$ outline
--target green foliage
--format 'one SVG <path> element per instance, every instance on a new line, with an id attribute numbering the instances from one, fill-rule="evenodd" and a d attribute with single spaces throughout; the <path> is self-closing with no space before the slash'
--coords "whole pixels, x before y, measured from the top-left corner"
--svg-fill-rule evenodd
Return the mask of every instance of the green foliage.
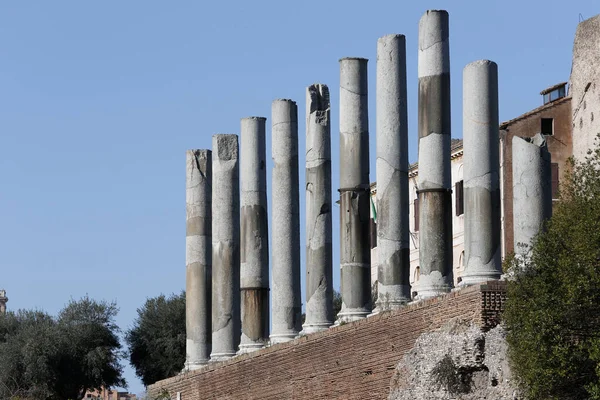
<path id="1" fill-rule="evenodd" d="M 560 201 L 554 204 L 553 216 L 546 226 L 545 232 L 538 235 L 528 256 L 507 258 L 508 270 L 514 274 L 514 280 L 509 282 L 506 309 L 503 315 L 508 331 L 509 353 L 513 370 L 530 399 L 600 399 L 600 149 L 596 148 L 583 162 L 570 161 L 570 171 L 566 180 L 562 185 Z"/>
<path id="2" fill-rule="evenodd" d="M 342 307 L 342 298 L 341 293 L 337 291 L 334 288 L 333 293 L 333 311 L 334 319 L 337 319 L 337 316 L 340 311 Z"/>
<path id="3" fill-rule="evenodd" d="M 185 297 L 185 291 L 178 295 L 171 295 L 168 299 L 163 295 L 147 300 L 143 306 L 137 310 L 138 315 L 132 328 L 127 331 L 125 339 L 129 347 L 129 356 L 131 365 L 135 368 L 136 374 L 146 386 L 163 379 L 174 376 L 184 369 L 186 346 Z"/>
<path id="4" fill-rule="evenodd" d="M 0 359 L 2 363 L 0 370 L 0 398 L 67 399 L 80 399 L 87 389 L 125 385 L 119 360 L 122 356 L 120 351 L 119 330 L 113 321 L 118 311 L 115 304 L 95 301 L 86 297 L 78 301 L 71 301 L 55 319 L 42 311 L 29 311 L 21 310 L 15 313 L 10 312 L 0 318 Z"/>

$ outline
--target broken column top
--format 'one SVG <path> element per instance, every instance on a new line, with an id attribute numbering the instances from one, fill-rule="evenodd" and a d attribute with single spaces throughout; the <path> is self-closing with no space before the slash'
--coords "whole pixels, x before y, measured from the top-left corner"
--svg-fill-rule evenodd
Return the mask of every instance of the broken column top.
<path id="1" fill-rule="evenodd" d="M 277 102 L 286 102 L 296 104 L 296 102 L 290 99 L 280 98 L 282 99 L 276 99 L 273 101 L 274 103 Z"/>
<path id="2" fill-rule="evenodd" d="M 252 116 L 248 117 L 242 118 L 242 120 L 265 120 L 265 122 L 267 118 L 265 117 L 255 116 Z"/>
<path id="3" fill-rule="evenodd" d="M 541 157 L 546 160 L 550 160 L 551 156 L 547 146 L 547 142 L 545 136 L 540 133 L 538 133 L 532 137 L 525 137 L 513 136 L 513 150 L 517 146 L 523 148 L 528 144 L 539 148 Z"/>
<path id="4" fill-rule="evenodd" d="M 389 35 L 385 35 L 379 38 L 378 41 L 383 41 L 396 38 L 405 39 L 405 35 L 403 34 L 387 34 Z"/>
<path id="5" fill-rule="evenodd" d="M 354 60 L 355 61 L 361 61 L 368 62 L 368 60 L 367 58 L 357 57 L 344 57 L 339 59 L 339 62 L 350 60 L 350 61 Z"/>
<path id="6" fill-rule="evenodd" d="M 325 111 L 330 109 L 330 95 L 328 86 L 325 84 L 316 83 L 309 86 L 307 90 L 310 96 L 309 101 L 310 106 L 309 111 L 311 113 L 315 111 Z"/>
<path id="7" fill-rule="evenodd" d="M 230 160 L 238 160 L 238 136 L 235 134 L 215 134 L 212 139 L 213 151 L 217 156 L 216 158 L 223 161 Z"/>

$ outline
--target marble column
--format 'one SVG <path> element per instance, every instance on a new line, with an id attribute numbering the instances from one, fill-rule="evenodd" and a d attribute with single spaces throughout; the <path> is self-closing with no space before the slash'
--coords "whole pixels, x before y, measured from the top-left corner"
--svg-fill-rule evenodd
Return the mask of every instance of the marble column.
<path id="1" fill-rule="evenodd" d="M 271 343 L 282 343 L 293 339 L 299 334 L 301 327 L 300 261 L 299 197 L 298 142 L 298 128 L 297 107 L 295 102 L 287 99 L 282 99 L 273 101 L 272 108 L 272 154 L 274 165 L 272 175 L 272 237 L 276 244 L 272 248 L 272 331 L 270 337 Z"/>
<path id="2" fill-rule="evenodd" d="M 404 35 L 393 34 L 379 38 L 377 45 L 376 119 L 376 135 L 377 226 L 378 278 L 378 296 L 374 312 L 395 309 L 410 301 L 409 215 L 408 144 L 406 71 L 406 48 Z"/>
<path id="3" fill-rule="evenodd" d="M 266 157 L 265 132 L 266 118 L 260 117 L 250 117 L 241 120 L 241 235 L 240 251 L 241 265 L 241 311 L 242 333 L 240 343 L 240 354 L 263 348 L 269 339 L 269 264 L 268 225 L 267 200 Z"/>
<path id="4" fill-rule="evenodd" d="M 209 361 L 211 348 L 211 299 L 212 271 L 211 219 L 212 163 L 210 150 L 188 150 L 186 154 L 186 357 L 185 370 L 196 370 Z"/>
<path id="5" fill-rule="evenodd" d="M 340 230 L 340 252 L 342 308 L 338 315 L 338 323 L 352 321 L 364 318 L 371 312 L 370 273 L 371 262 L 370 245 L 370 201 L 369 156 L 368 105 L 367 58 L 342 58 L 340 62 Z"/>
<path id="6" fill-rule="evenodd" d="M 552 216 L 551 158 L 545 138 L 540 133 L 532 138 L 525 138 L 514 136 L 512 140 L 513 195 L 513 226 L 514 232 L 515 254 L 523 256 L 528 255 L 534 238 L 543 227 L 543 223 Z"/>
<path id="7" fill-rule="evenodd" d="M 465 268 L 461 276 L 461 285 L 469 285 L 499 279 L 502 273 L 501 252 L 501 232 L 500 225 L 501 219 L 499 160 L 498 72 L 497 64 L 487 59 L 469 63 L 463 70 L 463 106 L 464 192 L 465 260 Z"/>
<path id="8" fill-rule="evenodd" d="M 416 285 L 417 299 L 425 299 L 450 291 L 453 280 L 453 257 L 450 147 L 451 141 L 450 86 L 449 34 L 449 20 L 447 11 L 429 10 L 422 17 L 419 23 L 419 41 L 418 64 L 419 87 L 418 106 L 419 155 L 418 186 L 419 214 L 419 244 L 420 278 Z"/>
<path id="9" fill-rule="evenodd" d="M 315 84 L 307 87 L 306 101 L 306 221 L 306 317 L 302 334 L 308 334 L 328 329 L 333 323 L 333 310 L 332 305 L 333 297 L 332 274 L 332 238 L 331 151 L 330 116 L 330 98 L 328 86 L 322 84 Z"/>
<path id="10" fill-rule="evenodd" d="M 212 297 L 212 346 L 211 361 L 222 361 L 235 356 L 238 349 L 241 328 L 240 323 L 240 202 L 239 185 L 239 148 L 237 135 L 229 134 L 219 134 L 213 136 L 212 162 L 213 178 L 212 207 L 212 260 L 213 264 Z"/>

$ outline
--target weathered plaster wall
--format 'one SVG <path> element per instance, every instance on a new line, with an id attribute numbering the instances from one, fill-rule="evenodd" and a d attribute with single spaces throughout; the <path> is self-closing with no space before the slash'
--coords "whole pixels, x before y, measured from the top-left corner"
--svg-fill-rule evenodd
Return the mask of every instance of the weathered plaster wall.
<path id="1" fill-rule="evenodd" d="M 573 49 L 573 61 L 570 82 L 570 90 L 572 98 L 573 154 L 577 158 L 581 158 L 586 155 L 587 150 L 593 147 L 595 137 L 600 131 L 600 15 L 581 22 L 578 26 L 575 37 Z"/>
<path id="2" fill-rule="evenodd" d="M 360 321 L 339 326 L 286 343 L 272 346 L 225 362 L 211 365 L 202 370 L 191 372 L 156 383 L 148 388 L 149 399 L 153 399 L 164 390 L 168 392 L 171 399 L 176 399 L 179 391 L 181 400 L 216 399 L 282 399 L 295 398 L 328 399 L 336 398 L 351 399 L 386 399 L 389 393 L 391 379 L 397 365 L 408 351 L 412 349 L 418 337 L 423 333 L 436 330 L 453 318 L 458 317 L 485 329 L 495 326 L 505 297 L 503 282 L 490 282 L 483 285 L 470 287 L 436 298 L 410 305 L 400 310 L 380 314 Z"/>

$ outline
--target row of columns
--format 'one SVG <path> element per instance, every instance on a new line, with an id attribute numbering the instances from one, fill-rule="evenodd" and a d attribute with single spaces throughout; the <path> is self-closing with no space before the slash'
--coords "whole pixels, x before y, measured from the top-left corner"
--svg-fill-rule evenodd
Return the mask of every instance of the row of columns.
<path id="1" fill-rule="evenodd" d="M 268 343 L 278 343 L 329 328 L 334 322 L 332 306 L 332 231 L 330 95 L 327 85 L 315 84 L 306 89 L 306 320 L 301 324 L 298 117 L 296 102 L 283 98 L 272 103 L 272 239 L 276 242 L 269 247 L 266 170 L 266 119 L 258 116 L 241 120 L 241 182 L 240 177 L 240 151 L 237 135 L 214 135 L 212 150 L 190 150 L 187 155 L 187 282 L 186 287 L 187 369 L 196 369 L 210 360 L 219 361 L 264 347 Z M 378 312 L 398 308 L 411 300 L 409 249 L 408 141 L 405 36 L 389 35 L 377 40 L 377 107 L 376 111 L 378 247 L 378 297 L 374 311 L 371 305 L 370 200 L 367 58 L 344 58 L 340 60 L 340 255 L 342 306 L 337 323 L 354 321 Z M 450 152 L 451 130 L 450 109 L 449 24 L 447 11 L 427 11 L 420 20 L 418 69 L 419 83 L 419 173 L 418 177 L 420 281 L 411 289 L 421 299 L 436 296 L 452 289 L 452 218 Z M 466 263 L 461 285 L 501 278 L 500 226 L 498 86 L 497 65 L 485 59 L 466 65 L 463 78 L 463 111 Z M 271 305 L 269 309 L 269 260 L 272 266 Z M 515 189 L 515 218 L 518 211 L 517 198 L 529 198 Z M 515 145 L 515 163 L 519 155 L 519 145 Z"/>

